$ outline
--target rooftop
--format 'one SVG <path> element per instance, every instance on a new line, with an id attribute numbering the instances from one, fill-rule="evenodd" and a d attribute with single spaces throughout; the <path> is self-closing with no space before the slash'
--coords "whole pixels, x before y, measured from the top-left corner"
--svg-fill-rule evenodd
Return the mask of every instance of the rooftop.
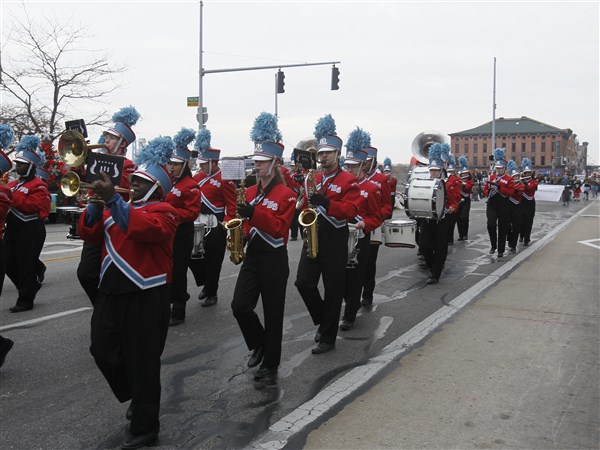
<path id="1" fill-rule="evenodd" d="M 572 130 L 568 129 L 561 129 L 530 118 L 523 116 L 519 118 L 499 118 L 495 120 L 495 129 L 496 135 L 509 134 L 509 135 L 520 134 L 567 134 L 567 136 L 572 135 Z M 492 135 L 492 121 L 491 121 L 474 128 L 449 134 L 451 137 L 469 135 Z"/>

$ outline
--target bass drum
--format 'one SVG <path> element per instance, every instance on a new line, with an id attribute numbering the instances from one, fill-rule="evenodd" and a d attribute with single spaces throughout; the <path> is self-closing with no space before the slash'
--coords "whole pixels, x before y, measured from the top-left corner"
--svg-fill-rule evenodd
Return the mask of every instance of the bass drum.
<path id="1" fill-rule="evenodd" d="M 415 179 L 431 179 L 430 174 L 429 167 L 427 166 L 415 166 L 410 173 L 409 176 L 408 180 L 409 182 Z"/>
<path id="2" fill-rule="evenodd" d="M 439 179 L 413 179 L 407 187 L 405 193 L 405 210 L 408 216 L 413 219 L 431 219 L 440 220 L 444 217 L 445 203 L 445 184 L 443 180 Z"/>
<path id="3" fill-rule="evenodd" d="M 415 248 L 416 246 L 415 240 L 416 224 L 416 220 L 397 219 L 395 220 L 386 220 L 383 225 L 385 236 L 385 244 L 387 247 L 398 248 Z"/>

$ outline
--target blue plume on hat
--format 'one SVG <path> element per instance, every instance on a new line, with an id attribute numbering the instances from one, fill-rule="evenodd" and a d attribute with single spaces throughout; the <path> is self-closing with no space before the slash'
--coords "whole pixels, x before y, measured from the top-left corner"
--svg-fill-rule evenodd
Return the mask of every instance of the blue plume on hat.
<path id="1" fill-rule="evenodd" d="M 39 147 L 40 143 L 40 138 L 35 135 L 27 135 L 22 137 L 21 141 L 17 144 L 16 149 L 17 152 L 22 151 L 28 151 L 35 152 L 38 147 Z"/>
<path id="2" fill-rule="evenodd" d="M 190 143 L 195 139 L 196 133 L 193 129 L 187 128 L 182 127 L 180 131 L 173 137 L 173 141 L 174 141 L 177 147 L 187 148 Z"/>
<path id="3" fill-rule="evenodd" d="M 508 171 L 512 173 L 512 172 L 517 170 L 517 166 L 514 160 L 509 160 L 507 166 Z"/>
<path id="4" fill-rule="evenodd" d="M 201 152 L 207 150 L 211 148 L 211 131 L 206 128 L 201 128 L 196 135 L 195 140 L 194 148 Z"/>
<path id="5" fill-rule="evenodd" d="M 440 143 L 435 143 L 430 146 L 429 151 L 429 159 L 432 160 L 441 160 L 442 158 L 442 144 Z"/>
<path id="6" fill-rule="evenodd" d="M 270 113 L 262 112 L 255 120 L 250 135 L 250 139 L 254 142 L 260 141 L 269 142 L 280 142 L 282 138 L 282 135 L 278 128 L 278 121 L 276 116 Z"/>
<path id="7" fill-rule="evenodd" d="M 8 124 L 0 124 L 0 149 L 6 149 L 10 145 L 11 145 L 14 139 L 14 133 L 11 126 Z"/>
<path id="8" fill-rule="evenodd" d="M 445 143 L 441 144 L 440 143 L 441 153 L 441 159 L 446 162 L 449 162 L 450 160 L 450 145 Z"/>
<path id="9" fill-rule="evenodd" d="M 527 167 L 530 171 L 531 165 L 531 160 L 528 158 L 524 157 L 521 162 L 521 166 L 522 170 L 525 170 Z"/>
<path id="10" fill-rule="evenodd" d="M 456 166 L 456 160 L 454 156 L 455 155 L 449 154 L 447 156 L 448 160 L 448 164 L 451 166 Z"/>
<path id="11" fill-rule="evenodd" d="M 357 126 L 349 135 L 348 140 L 345 146 L 348 150 L 353 151 L 359 150 L 364 148 L 370 145 L 370 134 L 364 131 L 364 130 Z"/>
<path id="12" fill-rule="evenodd" d="M 391 159 L 389 157 L 385 157 L 383 163 L 384 167 L 386 166 L 390 166 L 391 168 L 392 163 Z"/>
<path id="13" fill-rule="evenodd" d="M 44 152 L 38 150 L 38 151 L 34 152 L 37 154 L 40 159 L 39 163 L 37 165 L 41 167 L 42 166 L 47 162 L 47 159 Z"/>
<path id="14" fill-rule="evenodd" d="M 461 170 L 468 170 L 468 161 L 466 157 L 464 156 L 462 156 L 458 158 L 458 159 Z"/>
<path id="15" fill-rule="evenodd" d="M 137 165 L 166 165 L 169 161 L 175 147 L 174 141 L 169 137 L 165 137 L 159 136 L 149 142 L 147 146 L 141 151 L 136 161 L 135 161 Z"/>
<path id="16" fill-rule="evenodd" d="M 501 161 L 505 160 L 505 149 L 503 148 L 496 148 L 494 151 L 494 160 L 497 161 Z"/>
<path id="17" fill-rule="evenodd" d="M 128 126 L 132 126 L 136 124 L 140 117 L 141 117 L 138 111 L 132 106 L 127 106 L 129 107 L 124 107 L 113 115 L 112 118 L 113 122 L 119 122 L 127 124 Z"/>
<path id="18" fill-rule="evenodd" d="M 324 137 L 328 136 L 337 135 L 335 122 L 331 114 L 327 114 L 327 115 L 319 119 L 315 127 L 314 135 L 318 140 Z"/>
<path id="19" fill-rule="evenodd" d="M 105 144 L 106 140 L 105 135 L 103 132 L 98 139 L 97 144 Z"/>

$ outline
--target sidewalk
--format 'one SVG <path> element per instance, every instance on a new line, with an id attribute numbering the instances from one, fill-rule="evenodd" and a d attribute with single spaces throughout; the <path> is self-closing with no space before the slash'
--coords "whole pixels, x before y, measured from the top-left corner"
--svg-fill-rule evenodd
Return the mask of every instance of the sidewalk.
<path id="1" fill-rule="evenodd" d="M 308 435 L 304 449 L 447 448 L 599 448 L 600 408 L 599 378 L 600 368 L 599 316 L 600 204 L 597 200 L 583 215 L 577 218 L 562 232 L 469 306 L 422 345 L 400 360 L 399 366 L 368 391 L 347 405 L 337 414 Z M 597 240 L 586 244 L 578 241 Z"/>

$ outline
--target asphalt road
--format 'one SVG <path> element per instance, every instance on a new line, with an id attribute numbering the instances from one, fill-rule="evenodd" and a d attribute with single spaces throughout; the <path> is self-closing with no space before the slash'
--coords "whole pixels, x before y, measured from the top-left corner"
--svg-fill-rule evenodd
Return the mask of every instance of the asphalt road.
<path id="1" fill-rule="evenodd" d="M 485 227 L 485 202 L 472 203 L 470 240 L 450 247 L 445 270 L 438 285 L 426 286 L 427 273 L 419 268 L 415 250 L 381 247 L 379 254 L 376 293 L 373 308 L 360 312 L 354 330 L 339 333 L 336 351 L 323 355 L 311 355 L 315 328 L 293 283 L 301 247 L 301 241 L 289 243 L 290 267 L 286 305 L 282 362 L 277 384 L 256 383 L 246 365 L 249 354 L 230 309 L 230 302 L 239 268 L 227 260 L 223 266 L 218 305 L 203 309 L 195 298 L 199 291 L 189 276 L 191 298 L 185 324 L 170 329 L 163 360 L 160 448 L 241 448 L 249 445 L 272 425 L 312 398 L 341 376 L 379 354 L 384 347 L 430 316 L 511 258 L 510 254 L 502 260 L 488 254 L 489 244 Z M 15 345 L 0 372 L 0 438 L 4 449 L 45 448 L 115 448 L 122 441 L 126 425 L 124 414 L 127 407 L 116 401 L 88 352 L 91 307 L 75 276 L 81 242 L 66 240 L 67 226 L 62 224 L 47 225 L 48 235 L 42 258 L 48 267 L 46 278 L 32 311 L 16 314 L 8 313 L 16 298 L 14 286 L 6 279 L 0 306 L 0 334 L 15 340 Z M 559 203 L 538 203 L 532 240 L 538 240 L 588 203 L 578 201 L 564 208 Z M 394 215 L 403 219 L 405 212 L 397 210 Z"/>

